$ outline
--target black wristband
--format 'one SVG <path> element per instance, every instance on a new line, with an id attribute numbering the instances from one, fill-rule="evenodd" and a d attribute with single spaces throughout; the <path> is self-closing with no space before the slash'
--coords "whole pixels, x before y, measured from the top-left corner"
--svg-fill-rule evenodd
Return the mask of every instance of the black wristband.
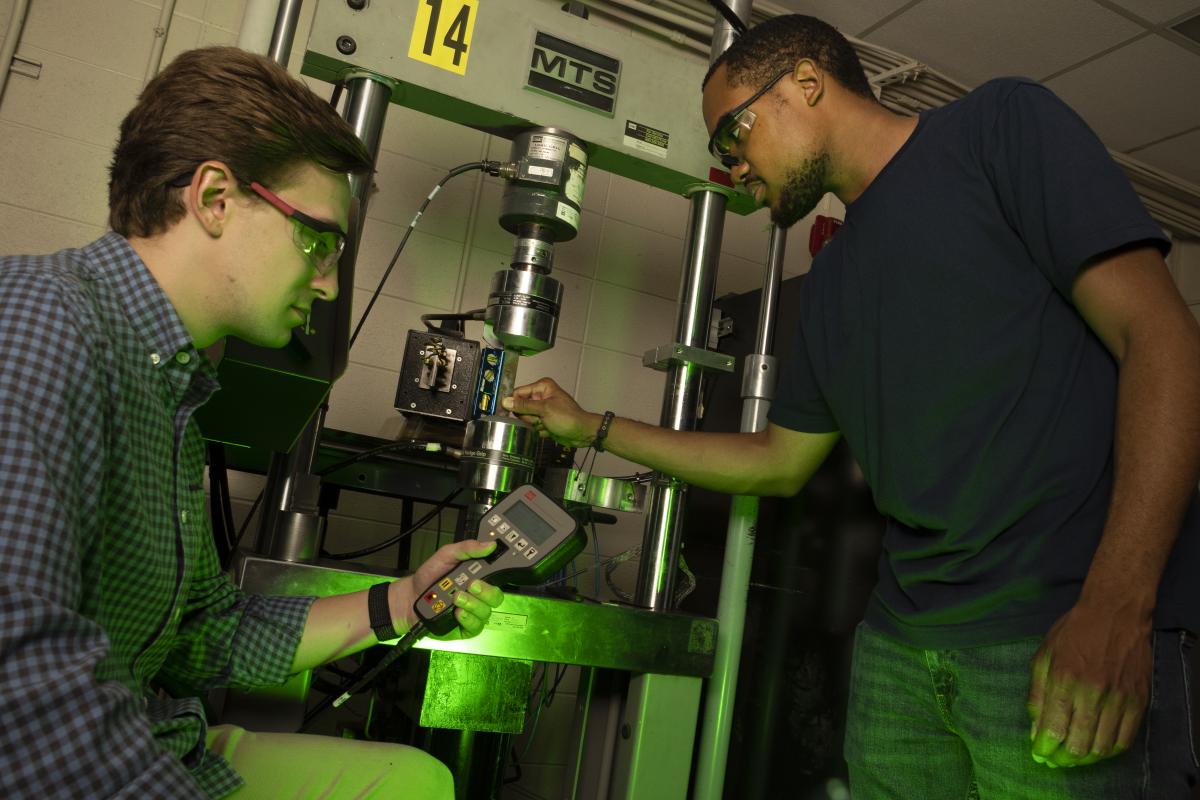
<path id="1" fill-rule="evenodd" d="M 391 582 L 384 582 L 372 585 L 368 591 L 368 601 L 369 623 L 379 641 L 387 641 L 399 638 L 399 634 L 394 627 L 388 598 Z"/>
<path id="2" fill-rule="evenodd" d="M 598 429 L 592 445 L 597 452 L 604 452 L 603 442 L 607 435 L 612 422 L 615 416 L 613 411 L 606 411 L 603 416 L 603 419 Z"/>

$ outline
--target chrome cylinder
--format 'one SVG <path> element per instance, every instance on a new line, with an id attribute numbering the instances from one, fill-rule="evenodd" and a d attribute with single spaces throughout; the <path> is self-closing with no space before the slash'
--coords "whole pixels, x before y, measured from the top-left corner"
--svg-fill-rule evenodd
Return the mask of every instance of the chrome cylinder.
<path id="1" fill-rule="evenodd" d="M 505 493 L 532 480 L 534 470 L 537 435 L 532 426 L 512 417 L 486 416 L 468 423 L 460 465 L 459 484 L 474 490 Z"/>
<path id="2" fill-rule="evenodd" d="M 554 343 L 563 290 L 560 282 L 546 275 L 529 270 L 501 270 L 493 276 L 485 318 L 487 336 L 502 344 L 505 349 L 517 351 L 521 355 L 532 355 L 549 349 Z"/>
<path id="3" fill-rule="evenodd" d="M 771 231 L 764 273 L 760 307 L 753 354 L 745 358 L 742 385 L 743 404 L 740 431 L 755 432 L 765 429 L 769 410 L 775 395 L 777 380 L 777 363 L 773 353 L 778 300 L 782 278 L 782 264 L 786 246 L 787 230 L 773 225 Z"/>
<path id="4" fill-rule="evenodd" d="M 706 348 L 723 227 L 726 198 L 716 192 L 699 192 L 692 196 L 682 281 L 680 292 L 681 301 L 676 324 L 676 342 L 688 346 Z M 678 555 L 682 540 L 682 503 L 686 487 L 677 481 L 662 479 L 655 483 L 644 528 L 643 547 L 635 598 L 638 605 L 657 610 L 669 610 L 674 605 L 674 584 Z M 661 420 L 662 426 L 678 430 L 693 430 L 698 398 L 700 370 L 691 363 L 673 365 L 669 368 Z"/>
<path id="5" fill-rule="evenodd" d="M 527 268 L 537 272 L 545 274 L 551 271 L 553 264 L 554 252 L 553 241 L 545 238 L 547 234 L 541 226 L 532 225 L 522 226 L 521 232 L 515 242 L 511 263 L 514 268 L 520 269 Z"/>
<path id="6" fill-rule="evenodd" d="M 287 67 L 291 52 L 302 6 L 304 0 L 280 0 L 279 6 L 268 52 L 270 58 L 283 66 Z"/>

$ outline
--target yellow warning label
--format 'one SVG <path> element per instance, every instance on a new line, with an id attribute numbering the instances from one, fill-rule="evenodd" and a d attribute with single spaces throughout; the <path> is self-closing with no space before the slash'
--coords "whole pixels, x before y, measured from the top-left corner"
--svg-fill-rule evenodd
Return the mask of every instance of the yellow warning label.
<path id="1" fill-rule="evenodd" d="M 465 76 L 478 0 L 417 0 L 417 11 L 408 53 L 409 58 Z"/>

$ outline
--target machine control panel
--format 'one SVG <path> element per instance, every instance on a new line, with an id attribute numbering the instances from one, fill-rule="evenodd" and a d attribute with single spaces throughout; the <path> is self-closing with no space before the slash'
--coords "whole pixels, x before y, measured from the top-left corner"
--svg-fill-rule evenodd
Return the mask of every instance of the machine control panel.
<path id="1" fill-rule="evenodd" d="M 496 541 L 496 548 L 486 556 L 464 561 L 424 591 L 414 606 L 415 612 L 429 630 L 436 634 L 446 634 L 457 625 L 453 615 L 455 594 L 466 589 L 471 580 L 482 579 L 494 584 L 525 585 L 542 583 L 580 553 L 586 543 L 586 535 L 579 527 L 577 521 L 556 502 L 534 485 L 523 485 L 514 490 L 485 514 L 480 522 L 477 539 Z"/>

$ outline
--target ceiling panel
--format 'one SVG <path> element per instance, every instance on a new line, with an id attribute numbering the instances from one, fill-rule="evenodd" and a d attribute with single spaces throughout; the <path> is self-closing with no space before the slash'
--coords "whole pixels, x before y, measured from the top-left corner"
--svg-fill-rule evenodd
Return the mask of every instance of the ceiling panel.
<path id="1" fill-rule="evenodd" d="M 1157 24 L 1173 21 L 1177 18 L 1190 16 L 1190 12 L 1200 12 L 1200 5 L 1194 0 L 1106 0 L 1111 4 L 1121 7 L 1152 23 Z"/>
<path id="2" fill-rule="evenodd" d="M 1200 129 L 1175 137 L 1132 153 L 1132 157 L 1200 186 L 1200 160 L 1197 156 L 1200 152 Z"/>
<path id="3" fill-rule="evenodd" d="M 972 87 L 1000 75 L 1021 75 L 1041 79 L 1144 32 L 1144 27 L 1090 0 L 1012 0 L 997 3 L 992 0 L 925 0 L 867 35 L 868 40 L 909 55 Z"/>
<path id="4" fill-rule="evenodd" d="M 1152 33 L 1129 14 L 1151 25 L 1177 23 L 1200 13 L 1200 0 L 922 0 L 771 0 L 763 6 L 818 16 L 844 32 L 924 62 L 943 74 L 971 87 L 995 76 L 1021 74 L 1043 80 L 1081 113 L 1109 146 L 1185 180 L 1200 184 L 1200 119 L 1200 53 Z"/>
<path id="5" fill-rule="evenodd" d="M 1046 84 L 1077 110 L 1097 132 L 1109 147 L 1124 151 L 1200 126 L 1200 56 L 1156 35 L 1149 35 L 1050 81 Z"/>
<path id="6" fill-rule="evenodd" d="M 910 2 L 910 0 L 857 0 L 851 3 L 844 0 L 775 0 L 772 4 L 790 12 L 805 14 L 817 17 L 839 29 L 843 34 L 858 37 L 862 31 Z"/>

